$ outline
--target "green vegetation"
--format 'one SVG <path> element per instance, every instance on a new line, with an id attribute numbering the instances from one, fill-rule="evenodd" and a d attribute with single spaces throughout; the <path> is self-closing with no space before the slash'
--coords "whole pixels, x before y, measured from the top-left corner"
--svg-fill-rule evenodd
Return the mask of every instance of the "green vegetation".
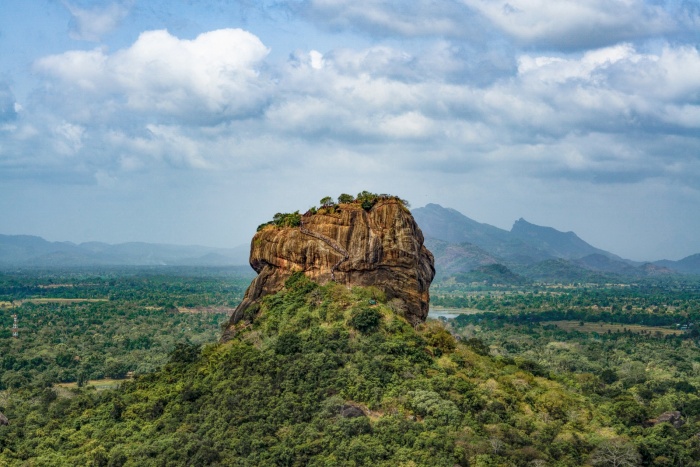
<path id="1" fill-rule="evenodd" d="M 0 410 L 10 421 L 0 428 L 0 465 L 92 465 L 115 466 L 184 465 L 265 465 L 490 466 L 671 465 L 700 466 L 700 396 L 700 350 L 694 324 L 700 311 L 700 285 L 691 283 L 651 283 L 618 285 L 540 286 L 519 290 L 512 285 L 478 290 L 456 281 L 434 284 L 434 300 L 483 311 L 443 323 L 435 319 L 415 328 L 395 312 L 396 305 L 375 288 L 348 288 L 332 283 L 321 287 L 298 274 L 289 279 L 284 290 L 263 300 L 257 318 L 225 344 L 216 343 L 228 310 L 238 302 L 249 279 L 234 270 L 155 270 L 0 274 Z M 20 339 L 10 337 L 11 314 L 21 315 Z M 127 370 L 137 373 L 133 379 L 117 381 L 101 378 L 123 376 Z"/>
<path id="2" fill-rule="evenodd" d="M 269 225 L 273 225 L 280 228 L 289 227 L 297 227 L 301 225 L 301 215 L 298 210 L 292 213 L 277 213 L 273 216 L 273 220 L 267 223 L 262 224 L 258 226 L 257 231 L 259 231 Z"/>
<path id="3" fill-rule="evenodd" d="M 350 204 L 355 203 L 361 205 L 364 210 L 369 211 L 378 201 L 382 200 L 395 199 L 402 203 L 406 208 L 410 207 L 408 202 L 398 197 L 386 194 L 377 194 L 366 191 L 362 191 L 355 197 L 344 193 L 339 196 L 336 204 L 331 196 L 324 196 L 319 202 L 321 207 L 312 206 L 305 215 L 312 215 L 318 213 L 332 214 L 338 212 L 340 204 Z M 273 226 L 279 228 L 300 226 L 302 221 L 302 216 L 298 210 L 293 213 L 277 213 L 273 216 L 273 220 L 262 224 L 258 226 L 257 232 L 269 226 Z"/>
<path id="4" fill-rule="evenodd" d="M 250 276 L 235 269 L 184 270 L 163 268 L 110 270 L 97 273 L 83 271 L 0 274 L 0 300 L 9 305 L 0 309 L 0 389 L 45 388 L 59 382 L 83 382 L 107 377 L 123 378 L 130 372 L 141 374 L 153 371 L 166 362 L 168 354 L 178 342 L 188 341 L 198 344 L 215 341 L 220 333 L 220 325 L 241 298 Z M 19 339 L 10 337 L 14 313 L 19 317 Z"/>
<path id="5" fill-rule="evenodd" d="M 698 326 L 700 315 L 700 283 L 646 282 L 637 284 L 591 285 L 575 287 L 541 286 L 534 290 L 471 291 L 458 283 L 438 284 L 442 303 L 480 309 L 488 312 L 461 315 L 448 323 L 448 328 L 468 345 L 494 356 L 498 360 L 540 375 L 545 375 L 594 404 L 597 412 L 615 431 L 618 438 L 601 443 L 588 461 L 594 465 L 615 465 L 609 458 L 614 455 L 636 460 L 621 465 L 700 465 L 697 434 L 700 430 L 700 354 Z"/>
<path id="6" fill-rule="evenodd" d="M 338 200 L 338 204 L 345 204 L 354 202 L 355 198 L 351 195 L 343 193 L 344 194 L 339 195 Z"/>
<path id="7" fill-rule="evenodd" d="M 514 273 L 503 264 L 493 264 L 485 265 L 464 273 L 458 273 L 455 277 L 456 281 L 463 284 L 480 283 L 491 285 L 523 285 L 529 282 L 527 279 Z"/>
<path id="8" fill-rule="evenodd" d="M 700 283 L 686 282 L 647 282 L 627 284 L 588 284 L 563 286 L 542 284 L 525 288 L 509 286 L 501 287 L 481 287 L 473 288 L 457 282 L 445 282 L 434 284 L 431 288 L 431 304 L 451 308 L 463 308 L 498 312 L 510 320 L 522 322 L 564 320 L 570 320 L 663 326 L 685 327 L 692 338 L 700 335 L 692 323 L 700 323 Z"/>

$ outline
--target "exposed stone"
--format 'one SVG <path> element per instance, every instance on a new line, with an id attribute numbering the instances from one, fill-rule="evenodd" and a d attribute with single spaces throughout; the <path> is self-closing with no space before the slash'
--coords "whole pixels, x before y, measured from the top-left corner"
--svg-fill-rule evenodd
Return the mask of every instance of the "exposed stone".
<path id="1" fill-rule="evenodd" d="M 0 413 L 0 425 L 5 425 L 3 426 L 9 425 L 9 421 L 7 417 L 1 412 Z"/>
<path id="2" fill-rule="evenodd" d="M 251 241 L 250 265 L 259 273 L 246 291 L 244 298 L 233 314 L 222 339 L 227 340 L 233 334 L 238 323 L 249 321 L 257 312 L 260 297 L 280 291 L 290 276 L 299 271 L 317 283 L 324 284 L 333 281 L 348 286 L 375 286 L 384 291 L 388 300 L 403 301 L 403 314 L 414 325 L 426 320 L 429 303 L 429 287 L 435 273 L 433 256 L 423 244 L 424 237 L 409 211 L 398 198 L 381 199 L 368 212 L 357 203 L 341 204 L 335 209 L 322 209 L 317 214 L 306 213 L 302 218 L 301 226 L 280 228 L 271 225 L 258 231 Z"/>
<path id="3" fill-rule="evenodd" d="M 667 411 L 658 416 L 657 418 L 649 420 L 649 425 L 656 425 L 662 423 L 669 423 L 676 428 L 679 428 L 685 424 L 685 422 L 682 418 L 680 411 Z"/>
<path id="4" fill-rule="evenodd" d="M 340 413 L 341 417 L 346 418 L 353 418 L 366 416 L 362 409 L 354 405 L 344 404 L 340 409 Z"/>

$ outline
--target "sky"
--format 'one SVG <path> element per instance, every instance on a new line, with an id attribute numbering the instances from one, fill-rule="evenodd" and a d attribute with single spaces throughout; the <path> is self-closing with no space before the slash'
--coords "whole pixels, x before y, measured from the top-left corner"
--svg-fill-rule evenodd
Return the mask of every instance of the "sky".
<path id="1" fill-rule="evenodd" d="M 592 245 L 634 260 L 680 259 L 700 251 L 700 4 L 695 0 L 425 0 L 403 1 L 351 0 L 118 0 L 1 0 L 0 5 L 0 233 L 38 235 L 52 241 L 147 242 L 232 247 L 248 243 L 257 226 L 279 212 L 304 211 L 326 196 L 368 191 L 398 195 L 416 208 L 432 203 L 456 209 L 472 219 L 509 230 L 517 218 L 577 234 Z"/>

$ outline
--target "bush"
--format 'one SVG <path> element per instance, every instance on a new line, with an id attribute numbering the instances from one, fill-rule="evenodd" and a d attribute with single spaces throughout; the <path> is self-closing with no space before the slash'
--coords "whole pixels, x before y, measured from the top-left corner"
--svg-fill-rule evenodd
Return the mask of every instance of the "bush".
<path id="1" fill-rule="evenodd" d="M 301 215 L 298 210 L 293 213 L 276 213 L 273 217 L 272 223 L 279 227 L 297 227 L 301 225 Z"/>
<path id="2" fill-rule="evenodd" d="M 297 334 L 293 333 L 284 333 L 280 334 L 275 345 L 275 353 L 282 355 L 292 355 L 300 352 L 302 348 L 302 344 L 301 339 Z"/>
<path id="3" fill-rule="evenodd" d="M 376 330 L 381 320 L 381 314 L 376 309 L 370 308 L 363 308 L 353 315 L 349 323 L 353 328 L 363 333 L 367 333 Z"/>
<path id="4" fill-rule="evenodd" d="M 338 198 L 338 204 L 346 204 L 354 202 L 354 197 L 351 195 L 343 193 Z"/>

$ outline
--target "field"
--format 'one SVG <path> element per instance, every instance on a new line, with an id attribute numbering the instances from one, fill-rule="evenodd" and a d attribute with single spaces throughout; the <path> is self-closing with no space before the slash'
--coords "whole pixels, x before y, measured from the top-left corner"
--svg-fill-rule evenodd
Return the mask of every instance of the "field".
<path id="1" fill-rule="evenodd" d="M 622 324 L 595 322 L 589 322 L 569 320 L 561 320 L 557 321 L 544 321 L 540 323 L 543 325 L 553 325 L 568 332 L 577 331 L 603 334 L 604 333 L 620 333 L 629 332 L 637 334 L 645 334 L 653 336 L 663 337 L 669 335 L 681 335 L 686 332 L 678 329 L 671 329 L 667 327 L 651 326 L 647 326 L 635 324 Z"/>
<path id="2" fill-rule="evenodd" d="M 85 387 L 94 387 L 97 391 L 101 391 L 109 389 L 116 389 L 123 381 L 128 380 L 128 378 L 122 379 L 105 378 L 103 379 L 95 380 L 91 380 L 85 383 Z M 55 386 L 59 388 L 69 389 L 73 389 L 78 387 L 77 382 L 72 382 L 68 383 L 57 383 Z"/>
<path id="3" fill-rule="evenodd" d="M 8 301 L 0 301 L 0 309 L 12 309 L 21 307 L 24 303 L 39 304 L 47 304 L 51 303 L 55 304 L 70 305 L 78 303 L 88 303 L 105 302 L 110 301 L 106 298 L 30 298 L 32 299 L 27 299 Z"/>

